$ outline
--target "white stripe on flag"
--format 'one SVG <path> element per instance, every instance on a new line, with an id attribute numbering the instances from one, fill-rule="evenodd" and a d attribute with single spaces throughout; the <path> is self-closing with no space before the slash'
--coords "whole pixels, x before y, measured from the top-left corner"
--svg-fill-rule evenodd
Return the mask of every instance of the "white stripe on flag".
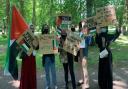
<path id="1" fill-rule="evenodd" d="M 10 40 L 10 46 L 9 47 L 12 45 L 15 40 Z"/>
<path id="2" fill-rule="evenodd" d="M 23 44 L 22 44 L 27 51 L 29 50 L 29 49 L 25 43 Z"/>

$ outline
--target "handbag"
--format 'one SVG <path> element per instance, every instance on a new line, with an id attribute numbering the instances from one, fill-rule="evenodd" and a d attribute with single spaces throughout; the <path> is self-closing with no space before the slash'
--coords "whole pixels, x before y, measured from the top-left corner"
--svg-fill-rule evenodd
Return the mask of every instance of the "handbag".
<path id="1" fill-rule="evenodd" d="M 108 52 L 106 48 L 101 52 L 100 53 L 100 58 L 104 58 L 108 56 Z"/>

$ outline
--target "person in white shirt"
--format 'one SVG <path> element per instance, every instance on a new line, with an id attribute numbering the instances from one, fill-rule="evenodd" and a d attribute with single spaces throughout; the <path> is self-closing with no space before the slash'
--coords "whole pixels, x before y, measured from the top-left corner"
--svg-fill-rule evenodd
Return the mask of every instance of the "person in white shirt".
<path id="1" fill-rule="evenodd" d="M 78 61 L 80 65 L 79 69 L 80 71 L 80 77 L 79 75 L 80 78 L 77 84 L 77 86 L 81 86 L 82 88 L 83 89 L 88 89 L 89 87 L 89 80 L 87 68 L 87 62 L 88 50 L 87 45 L 85 40 L 86 40 L 85 34 L 87 34 L 87 26 L 85 26 L 85 23 L 82 27 L 82 23 L 84 22 L 80 22 L 79 24 L 80 32 L 80 36 L 83 40 L 81 42 L 79 46 L 80 47 L 80 51 L 78 53 L 78 57 L 79 55 L 78 59 L 79 57 Z"/>

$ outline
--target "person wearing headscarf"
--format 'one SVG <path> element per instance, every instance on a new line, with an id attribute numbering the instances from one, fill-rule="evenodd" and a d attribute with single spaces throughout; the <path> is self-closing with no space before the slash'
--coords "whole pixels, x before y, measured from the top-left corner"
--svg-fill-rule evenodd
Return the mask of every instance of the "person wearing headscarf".
<path id="1" fill-rule="evenodd" d="M 22 60 L 21 77 L 20 80 L 20 85 L 19 89 L 37 89 L 37 85 L 36 72 L 36 60 L 35 56 L 36 54 L 35 49 L 36 51 L 39 47 L 38 40 L 35 36 L 35 40 L 33 40 L 33 46 L 34 50 L 30 56 L 27 55 L 26 52 L 22 51 L 21 54 L 21 56 L 20 56 Z M 30 29 L 28 30 L 31 30 L 34 34 L 34 26 L 32 25 L 30 25 Z"/>
<path id="2" fill-rule="evenodd" d="M 98 78 L 98 82 L 100 89 L 113 89 L 113 78 L 112 74 L 113 76 L 112 67 L 112 53 L 110 47 L 109 49 L 109 44 L 110 46 L 111 42 L 115 41 L 115 39 L 119 37 L 120 31 L 118 30 L 116 30 L 116 33 L 112 35 L 109 35 L 108 32 L 108 26 L 104 26 L 106 27 L 97 27 L 96 31 L 97 30 L 96 36 L 95 40 L 96 38 L 96 42 L 99 48 L 100 54 L 99 59 L 99 63 Z"/>

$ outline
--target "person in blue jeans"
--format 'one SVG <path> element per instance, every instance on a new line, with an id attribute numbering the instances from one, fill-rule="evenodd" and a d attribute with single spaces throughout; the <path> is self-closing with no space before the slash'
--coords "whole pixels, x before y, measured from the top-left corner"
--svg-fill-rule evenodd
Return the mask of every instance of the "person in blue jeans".
<path id="1" fill-rule="evenodd" d="M 43 58 L 43 64 L 45 69 L 46 77 L 46 89 L 50 89 L 50 83 L 52 77 L 52 84 L 54 88 L 55 89 L 57 89 L 56 76 L 55 62 L 55 55 L 53 54 L 45 54 L 47 55 L 43 55 L 42 60 Z M 51 74 L 51 79 L 50 77 Z"/>
<path id="2" fill-rule="evenodd" d="M 45 70 L 46 76 L 46 89 L 52 89 L 50 88 L 54 89 L 57 89 L 56 74 L 55 61 L 55 55 L 53 54 L 44 54 L 42 57 L 42 62 Z M 42 36 L 44 34 L 48 34 L 50 32 L 49 29 L 48 25 L 44 25 L 42 29 Z M 50 82 L 52 79 L 52 86 L 51 88 L 51 83 Z"/>

